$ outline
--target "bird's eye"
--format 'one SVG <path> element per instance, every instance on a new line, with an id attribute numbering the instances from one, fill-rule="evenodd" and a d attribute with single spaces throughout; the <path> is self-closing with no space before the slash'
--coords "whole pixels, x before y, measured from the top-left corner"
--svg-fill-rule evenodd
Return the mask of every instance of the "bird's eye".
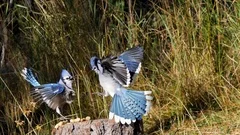
<path id="1" fill-rule="evenodd" d="M 67 77 L 63 80 L 73 80 L 73 79 L 70 75 L 69 77 Z"/>
<path id="2" fill-rule="evenodd" d="M 94 70 L 98 67 L 94 66 L 93 69 Z"/>

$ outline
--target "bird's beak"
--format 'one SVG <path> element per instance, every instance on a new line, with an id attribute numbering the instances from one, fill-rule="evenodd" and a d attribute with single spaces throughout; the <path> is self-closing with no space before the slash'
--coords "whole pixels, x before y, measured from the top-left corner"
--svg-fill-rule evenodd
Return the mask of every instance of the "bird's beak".
<path id="1" fill-rule="evenodd" d="M 69 80 L 75 80 L 76 76 L 71 76 L 73 77 Z"/>

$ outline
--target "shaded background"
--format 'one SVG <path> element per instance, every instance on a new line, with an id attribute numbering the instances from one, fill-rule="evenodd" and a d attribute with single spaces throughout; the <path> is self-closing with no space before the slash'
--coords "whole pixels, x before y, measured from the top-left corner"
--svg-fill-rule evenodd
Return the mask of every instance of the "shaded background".
<path id="1" fill-rule="evenodd" d="M 50 1 L 34 0 L 22 0 L 14 1 L 0 0 L 0 43 L 1 47 L 0 88 L 0 133 L 7 134 L 25 134 L 29 133 L 46 134 L 50 133 L 59 116 L 45 105 L 35 104 L 29 94 L 31 87 L 20 75 L 20 71 L 25 67 L 31 67 L 36 75 L 40 83 L 57 82 L 60 76 L 60 72 L 64 67 L 77 77 L 74 83 L 74 88 L 77 93 L 77 97 L 72 105 L 64 107 L 64 115 L 72 114 L 72 118 L 89 116 L 93 119 L 102 118 L 107 118 L 111 99 L 98 96 L 92 93 L 102 91 L 96 75 L 90 68 L 89 59 L 94 55 L 101 57 L 111 54 L 118 54 L 129 48 L 139 44 L 144 47 L 144 58 L 141 72 L 131 88 L 139 90 L 152 90 L 154 95 L 153 107 L 149 115 L 144 118 L 144 129 L 147 134 L 180 133 L 200 133 L 205 131 L 202 126 L 213 128 L 218 124 L 223 123 L 225 117 L 234 110 L 239 110 L 239 68 L 240 6 L 238 1 L 219 0 L 207 1 L 166 1 L 162 2 L 155 0 L 150 1 L 146 0 L 82 0 L 54 0 Z M 211 112 L 211 114 L 219 114 L 216 112 L 224 112 L 218 117 L 206 117 L 206 120 L 198 122 L 198 118 L 205 116 L 205 112 Z M 235 123 L 229 122 L 227 133 L 236 130 L 239 120 Z M 188 127 L 192 129 L 188 132 L 183 126 L 186 121 L 190 123 Z"/>

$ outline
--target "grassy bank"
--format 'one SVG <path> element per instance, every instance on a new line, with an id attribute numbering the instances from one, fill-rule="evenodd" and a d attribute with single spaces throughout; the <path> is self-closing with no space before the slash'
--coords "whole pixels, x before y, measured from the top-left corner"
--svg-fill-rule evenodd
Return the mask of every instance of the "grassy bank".
<path id="1" fill-rule="evenodd" d="M 111 97 L 103 98 L 92 93 L 102 91 L 95 74 L 90 68 L 89 60 L 94 54 L 101 57 L 110 54 L 117 54 L 135 45 L 140 44 L 144 47 L 144 58 L 141 72 L 131 88 L 139 90 L 152 90 L 154 98 L 153 107 L 149 115 L 144 118 L 144 126 L 146 133 L 153 134 L 174 133 L 175 129 L 184 127 L 183 123 L 187 122 L 193 130 L 181 133 L 189 134 L 193 133 L 202 134 L 201 125 L 212 127 L 222 126 L 226 117 L 239 109 L 239 81 L 240 43 L 239 39 L 240 33 L 240 3 L 236 1 L 179 1 L 158 2 L 154 1 L 107 1 L 79 1 L 75 0 L 67 1 L 37 1 L 32 2 L 18 1 L 12 4 L 4 2 L 1 6 L 1 17 L 7 30 L 7 45 L 4 64 L 1 68 L 0 99 L 0 106 L 1 110 L 0 117 L 1 132 L 18 134 L 37 133 L 50 133 L 59 116 L 45 105 L 35 105 L 29 94 L 31 88 L 21 77 L 19 73 L 24 66 L 32 67 L 41 83 L 57 82 L 63 67 L 77 77 L 74 83 L 74 88 L 77 93 L 77 98 L 71 106 L 66 106 L 64 114 L 71 114 L 73 118 L 90 116 L 92 119 L 107 118 Z M 203 118 L 205 112 L 209 112 L 205 115 L 215 114 L 220 117 L 219 123 L 211 122 L 211 117 L 206 117 L 201 124 L 197 123 Z M 0 41 L 4 41 L 3 34 Z M 218 117 L 214 117 L 215 121 Z"/>

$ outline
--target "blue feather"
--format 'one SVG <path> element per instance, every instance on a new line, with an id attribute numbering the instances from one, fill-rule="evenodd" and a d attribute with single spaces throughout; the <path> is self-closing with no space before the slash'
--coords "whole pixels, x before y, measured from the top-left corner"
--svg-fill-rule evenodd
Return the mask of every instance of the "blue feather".
<path id="1" fill-rule="evenodd" d="M 46 94 L 49 94 L 54 95 L 52 94 L 56 95 L 61 93 L 64 92 L 64 86 L 60 84 L 54 83 L 48 83 L 50 84 L 45 84 L 38 86 L 35 87 L 35 89 L 37 89 Z"/>
<path id="2" fill-rule="evenodd" d="M 143 48 L 139 46 L 132 48 L 122 53 L 122 54 L 118 57 L 124 61 L 130 61 L 141 62 L 141 61 L 143 58 Z"/>
<path id="3" fill-rule="evenodd" d="M 146 97 L 142 91 L 127 90 L 123 88 L 120 89 L 122 90 L 118 92 L 114 95 L 111 106 L 110 111 L 116 115 L 126 119 L 131 119 L 129 120 L 133 121 L 137 119 L 139 120 L 143 118 L 142 117 L 146 112 L 146 101 L 147 103 Z"/>
<path id="4" fill-rule="evenodd" d="M 135 119 L 134 115 L 132 115 L 130 108 L 129 110 L 125 103 L 124 100 L 125 102 L 126 98 L 122 96 L 119 97 L 122 98 L 121 101 L 121 108 L 124 110 L 125 116 L 123 116 L 123 118 L 133 120 Z"/>
<path id="5" fill-rule="evenodd" d="M 143 91 L 127 90 L 129 91 L 126 91 L 126 93 L 127 95 L 132 97 L 137 100 L 142 101 L 146 101 L 145 96 Z"/>
<path id="6" fill-rule="evenodd" d="M 129 71 L 135 73 L 139 67 L 140 64 L 142 59 L 143 59 L 143 48 L 139 46 L 132 48 L 122 53 L 118 58 L 122 60 L 127 67 Z"/>
<path id="7" fill-rule="evenodd" d="M 113 101 L 113 104 L 111 104 L 115 107 L 113 111 L 115 114 L 119 116 L 119 111 L 117 111 L 122 109 L 124 108 L 120 108 L 118 105 L 119 96 L 116 96 Z"/>
<path id="8" fill-rule="evenodd" d="M 136 109 L 137 108 L 140 110 L 137 112 L 142 112 L 144 115 L 146 106 L 145 103 L 146 105 L 146 101 L 139 100 L 135 98 L 128 96 L 132 99 L 132 103 L 133 101 Z"/>
<path id="9" fill-rule="evenodd" d="M 110 107 L 110 112 L 114 113 L 116 115 L 126 119 L 135 120 L 135 116 L 133 115 L 131 110 L 132 110 L 131 106 L 130 109 L 128 104 L 124 104 L 126 103 L 123 101 L 127 99 L 123 99 L 126 97 L 120 97 L 122 96 L 115 94 L 117 95 L 114 95 L 112 102 L 111 109 Z"/>
<path id="10" fill-rule="evenodd" d="M 65 69 L 62 69 L 61 76 L 62 77 L 67 76 L 71 76 L 69 72 Z"/>
<path id="11" fill-rule="evenodd" d="M 40 83 L 37 81 L 32 72 L 31 69 L 25 69 L 27 70 L 25 76 L 27 78 L 25 78 L 29 83 L 35 87 L 36 86 L 40 86 Z"/>
<path id="12" fill-rule="evenodd" d="M 129 61 L 124 61 L 124 62 L 126 65 L 129 71 L 134 72 L 135 73 L 138 68 L 140 63 L 139 62 Z"/>
<path id="13" fill-rule="evenodd" d="M 92 70 L 95 65 L 96 67 L 96 62 L 98 59 L 98 57 L 94 56 L 92 58 L 91 56 L 90 62 Z"/>

